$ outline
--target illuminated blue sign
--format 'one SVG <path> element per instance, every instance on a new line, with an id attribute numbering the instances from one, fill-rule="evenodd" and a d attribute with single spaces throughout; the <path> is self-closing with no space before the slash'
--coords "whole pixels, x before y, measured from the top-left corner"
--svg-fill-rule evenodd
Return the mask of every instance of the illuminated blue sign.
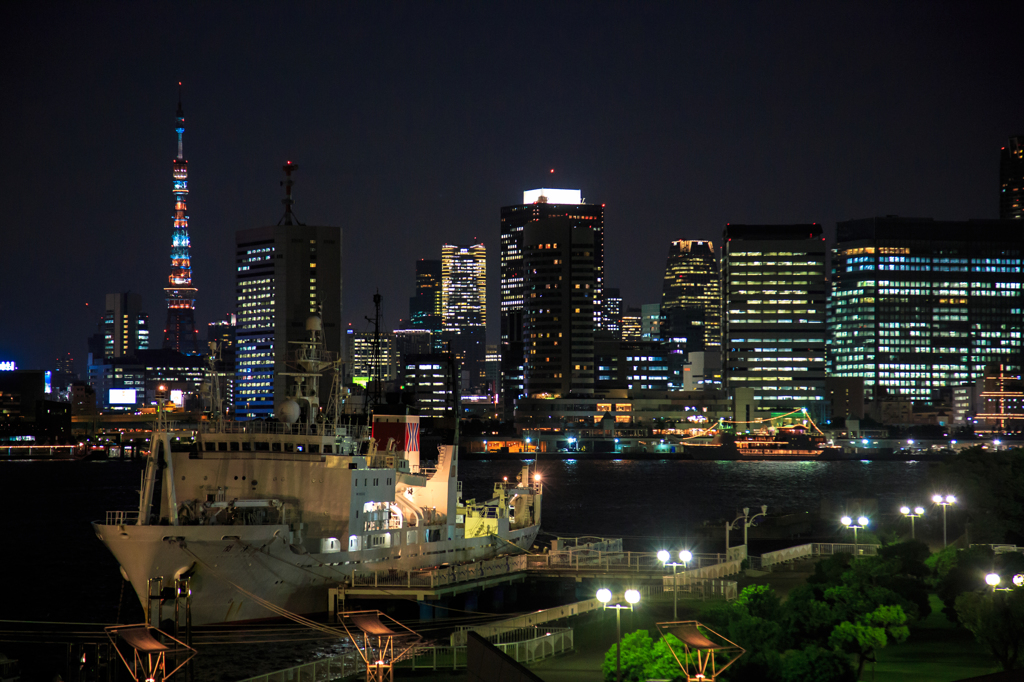
<path id="1" fill-rule="evenodd" d="M 13 371 L 17 369 L 17 364 L 13 361 L 0 361 L 0 371 Z"/>

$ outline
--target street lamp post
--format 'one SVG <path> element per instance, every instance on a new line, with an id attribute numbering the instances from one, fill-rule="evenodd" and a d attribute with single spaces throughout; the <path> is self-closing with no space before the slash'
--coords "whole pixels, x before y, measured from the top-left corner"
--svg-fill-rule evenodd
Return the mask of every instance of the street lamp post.
<path id="1" fill-rule="evenodd" d="M 947 507 L 956 503 L 956 497 L 953 495 L 946 495 L 936 494 L 932 497 L 932 501 L 936 504 L 941 505 L 943 509 L 943 537 L 944 547 L 948 546 L 947 539 L 947 534 L 946 511 Z"/>
<path id="2" fill-rule="evenodd" d="M 726 533 L 725 542 L 726 553 L 728 553 L 729 545 L 729 535 L 731 530 L 739 528 L 735 525 L 742 520 L 744 533 L 744 546 L 747 546 L 748 534 L 748 530 L 753 524 L 754 520 L 760 516 L 765 516 L 767 511 L 767 505 L 761 505 L 761 512 L 753 516 L 749 516 L 750 508 L 743 508 L 743 514 L 738 516 L 731 522 L 726 523 Z"/>
<path id="3" fill-rule="evenodd" d="M 854 524 L 852 519 L 848 516 L 841 517 L 841 522 L 846 528 L 854 530 L 855 557 L 859 555 L 859 547 L 857 535 L 857 530 L 861 528 L 866 528 L 869 522 L 868 518 L 864 516 L 859 517 L 856 524 Z"/>
<path id="4" fill-rule="evenodd" d="M 912 540 L 916 539 L 915 537 L 914 520 L 924 514 L 924 508 L 919 506 L 914 508 L 912 514 L 909 507 L 904 506 L 900 508 L 902 514 L 911 519 L 912 536 Z"/>
<path id="5" fill-rule="evenodd" d="M 603 604 L 603 609 L 611 608 L 616 610 L 616 630 L 617 634 L 616 651 L 616 678 L 617 682 L 621 682 L 621 656 L 620 652 L 621 638 L 621 624 L 620 614 L 622 609 L 628 609 L 632 611 L 635 604 L 639 602 L 640 598 L 640 593 L 634 589 L 627 590 L 624 595 L 629 606 L 620 605 L 622 604 L 609 605 L 612 595 L 611 591 L 605 588 L 601 588 L 596 595 L 597 599 Z"/>
<path id="6" fill-rule="evenodd" d="M 692 553 L 687 550 L 681 550 L 679 553 L 679 558 L 682 563 L 674 562 L 669 562 L 670 554 L 667 550 L 660 550 L 657 555 L 658 559 L 666 566 L 672 566 L 673 570 L 673 579 L 672 583 L 673 599 L 673 620 L 678 620 L 677 607 L 677 601 L 678 585 L 676 579 L 676 569 L 679 565 L 683 565 L 685 570 L 689 561 L 692 559 Z"/>

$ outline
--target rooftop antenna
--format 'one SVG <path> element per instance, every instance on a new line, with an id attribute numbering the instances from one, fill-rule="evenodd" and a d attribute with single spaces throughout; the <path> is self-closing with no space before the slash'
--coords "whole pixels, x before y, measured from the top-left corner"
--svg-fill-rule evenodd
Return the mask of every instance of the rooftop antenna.
<path id="1" fill-rule="evenodd" d="M 285 197 L 282 201 L 285 207 L 285 213 L 277 225 L 304 225 L 293 216 L 292 207 L 294 201 L 292 198 L 292 187 L 294 182 L 291 176 L 292 172 L 299 167 L 288 160 L 283 167 L 285 174 L 285 180 L 281 181 L 281 185 L 285 187 Z"/>

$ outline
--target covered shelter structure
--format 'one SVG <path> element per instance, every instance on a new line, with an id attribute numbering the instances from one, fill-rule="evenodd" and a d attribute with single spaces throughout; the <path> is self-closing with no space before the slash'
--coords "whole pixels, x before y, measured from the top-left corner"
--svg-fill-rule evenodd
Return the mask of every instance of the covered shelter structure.
<path id="1" fill-rule="evenodd" d="M 378 610 L 340 613 L 339 619 L 354 647 L 365 663 L 367 672 L 366 677 L 367 682 L 393 682 L 394 678 L 393 672 L 394 664 L 400 660 L 422 641 L 422 637 L 409 628 Z M 382 617 L 388 619 L 388 623 L 381 621 Z"/>
<path id="2" fill-rule="evenodd" d="M 733 663 L 743 654 L 745 650 L 698 621 L 693 620 L 661 623 L 655 624 L 662 636 L 670 634 L 679 640 L 683 648 L 683 654 L 681 658 L 673 646 L 668 647 L 685 675 L 687 682 L 713 682 Z"/>
<path id="3" fill-rule="evenodd" d="M 142 680 L 160 682 L 169 678 L 190 661 L 196 655 L 196 650 L 168 634 L 146 624 L 107 626 L 105 632 L 135 682 Z M 123 649 L 131 648 L 132 658 L 130 663 Z M 172 659 L 174 667 L 167 673 L 168 657 Z"/>

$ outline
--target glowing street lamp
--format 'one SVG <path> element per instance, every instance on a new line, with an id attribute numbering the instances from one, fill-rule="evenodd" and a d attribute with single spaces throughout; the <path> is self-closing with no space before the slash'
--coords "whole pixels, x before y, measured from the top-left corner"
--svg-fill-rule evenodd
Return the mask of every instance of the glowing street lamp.
<path id="1" fill-rule="evenodd" d="M 608 605 L 612 597 L 612 592 L 604 587 L 596 592 L 597 599 L 602 603 L 604 609 L 612 608 L 616 610 L 616 628 L 617 632 L 616 653 L 616 678 L 617 682 L 621 682 L 621 662 L 620 649 L 621 639 L 620 614 L 622 609 L 626 609 L 633 610 L 633 606 L 640 601 L 640 592 L 634 589 L 626 590 L 624 596 L 629 605 L 614 604 L 616 605 Z"/>
<path id="2" fill-rule="evenodd" d="M 918 506 L 914 508 L 912 514 L 910 508 L 906 506 L 900 507 L 900 512 L 911 520 L 912 534 L 912 540 L 915 539 L 914 520 L 923 515 L 924 511 L 923 507 Z"/>
<path id="3" fill-rule="evenodd" d="M 843 516 L 840 520 L 845 527 L 854 531 L 855 556 L 859 555 L 859 547 L 857 535 L 857 530 L 868 526 L 869 520 L 867 517 L 863 516 L 858 517 L 856 525 L 849 516 Z"/>
<path id="4" fill-rule="evenodd" d="M 946 513 L 947 507 L 956 503 L 956 497 L 953 495 L 946 495 L 936 494 L 932 497 L 932 501 L 936 504 L 941 505 L 943 509 L 943 535 L 944 547 L 947 547 L 947 534 Z"/>
<path id="5" fill-rule="evenodd" d="M 662 550 L 657 553 L 658 560 L 662 562 L 664 566 L 672 566 L 673 570 L 673 579 L 672 583 L 673 599 L 673 616 L 674 620 L 678 620 L 677 607 L 677 602 L 678 586 L 676 578 L 676 569 L 679 565 L 683 565 L 685 570 L 688 563 L 692 558 L 692 553 L 687 550 L 681 550 L 678 556 L 682 563 L 674 562 L 669 562 L 671 555 L 667 550 Z"/>
<path id="6" fill-rule="evenodd" d="M 993 593 L 995 592 L 1001 580 L 1000 576 L 995 573 L 990 573 L 986 575 L 985 580 L 988 585 L 992 587 Z"/>

